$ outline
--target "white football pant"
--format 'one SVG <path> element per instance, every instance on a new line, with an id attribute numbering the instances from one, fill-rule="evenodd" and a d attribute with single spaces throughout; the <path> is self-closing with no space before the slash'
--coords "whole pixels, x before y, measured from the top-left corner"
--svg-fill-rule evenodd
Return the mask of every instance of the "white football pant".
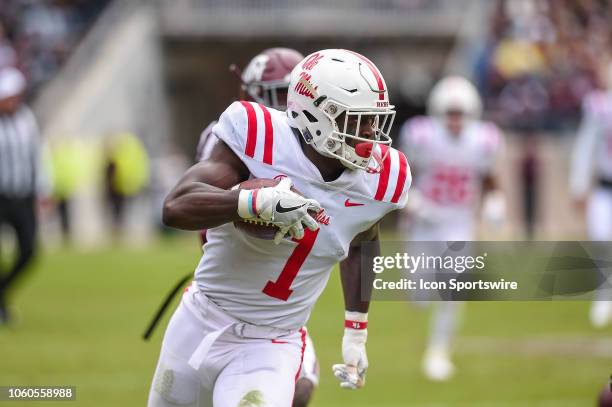
<path id="1" fill-rule="evenodd" d="M 589 239 L 595 241 L 608 241 L 612 240 L 612 189 L 597 188 L 593 192 L 589 200 L 587 208 L 587 224 Z"/>
<path id="2" fill-rule="evenodd" d="M 589 239 L 595 241 L 612 241 L 612 189 L 608 188 L 597 188 L 593 192 L 589 199 L 586 216 Z M 590 318 L 593 325 L 600 327 L 607 325 L 612 317 L 612 299 L 608 293 L 604 290 L 600 290 L 595 293 L 595 299 L 590 312 Z"/>
<path id="3" fill-rule="evenodd" d="M 426 376 L 433 380 L 447 380 L 452 374 L 454 370 L 450 357 L 452 350 L 452 345 L 462 315 L 463 303 L 456 301 L 437 301 L 434 305 L 433 313 L 431 317 L 428 340 L 423 363 L 423 369 Z M 411 241 L 472 241 L 475 233 L 475 224 L 471 216 L 459 216 L 452 222 L 431 222 L 425 219 L 419 219 L 414 222 L 410 230 Z M 441 356 L 443 360 L 441 364 L 431 356 Z M 434 367 L 440 365 L 444 367 L 441 372 L 436 372 Z M 422 278 L 432 278 L 431 273 L 426 273 Z"/>
<path id="4" fill-rule="evenodd" d="M 206 297 L 196 286 L 192 285 L 185 293 L 181 302 L 170 321 L 163 340 L 161 352 L 149 395 L 148 407 L 174 407 L 178 406 L 197 407 L 253 407 L 257 406 L 278 407 L 291 407 L 296 379 L 301 369 L 306 333 L 305 329 L 290 331 L 246 324 L 227 314 Z"/>

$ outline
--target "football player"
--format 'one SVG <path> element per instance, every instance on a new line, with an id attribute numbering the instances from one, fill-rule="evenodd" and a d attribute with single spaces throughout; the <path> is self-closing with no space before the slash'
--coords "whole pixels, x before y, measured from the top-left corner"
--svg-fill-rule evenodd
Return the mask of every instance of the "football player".
<path id="1" fill-rule="evenodd" d="M 258 103 L 277 110 L 286 111 L 287 94 L 291 70 L 305 57 L 295 49 L 277 47 L 267 49 L 255 56 L 247 65 L 242 73 L 233 65 L 229 68 L 238 75 L 240 80 L 239 99 Z M 212 133 L 212 129 L 217 122 L 213 120 L 200 135 L 196 153 L 196 161 L 200 161 L 209 156 L 213 146 L 216 141 L 216 137 L 209 137 Z"/>
<path id="2" fill-rule="evenodd" d="M 287 95 L 291 71 L 305 56 L 293 49 L 277 47 L 264 50 L 249 62 L 243 72 L 239 72 L 233 64 L 230 69 L 237 73 L 240 79 L 239 99 L 258 103 L 282 111 L 286 111 Z M 307 332 L 304 359 L 296 387 L 293 402 L 293 407 L 299 407 L 306 406 L 310 400 L 313 392 L 319 381 L 319 368 L 313 343 Z M 196 153 L 196 161 L 198 162 L 208 159 L 215 143 L 218 139 L 212 134 L 212 130 L 217 121 L 213 121 L 200 135 Z M 200 230 L 202 244 L 206 244 L 206 230 Z"/>
<path id="3" fill-rule="evenodd" d="M 395 113 L 383 78 L 377 67 L 362 55 L 346 50 L 322 50 L 309 55 L 292 70 L 289 84 L 286 113 L 253 102 L 239 101 L 229 106 L 211 132 L 217 139 L 208 158 L 189 169 L 166 199 L 163 216 L 167 225 L 186 230 L 208 229 L 205 251 L 195 272 L 195 279 L 169 323 L 150 392 L 149 406 L 290 406 L 306 343 L 304 327 L 314 304 L 324 288 L 335 263 L 339 262 L 345 305 L 344 335 L 342 342 L 342 363 L 332 366 L 342 388 L 356 389 L 364 386 L 368 362 L 366 353 L 369 295 L 362 295 L 362 283 L 369 287 L 370 270 L 362 270 L 362 255 L 373 256 L 379 252 L 378 223 L 385 214 L 405 206 L 411 175 L 405 155 L 390 147 L 389 133 Z M 274 241 L 256 238 L 238 230 L 233 224 L 244 220 L 268 221 L 278 227 Z M 251 178 L 280 179 L 276 186 L 249 190 L 234 187 Z M 371 252 L 362 253 L 362 242 L 370 242 Z M 293 184 L 304 196 L 289 189 Z"/>
<path id="4" fill-rule="evenodd" d="M 612 62 L 606 66 L 602 75 L 602 81 L 608 89 L 591 92 L 583 99 L 583 114 L 576 141 L 571 162 L 570 181 L 570 190 L 579 211 L 586 215 L 588 238 L 595 241 L 612 241 Z M 600 290 L 596 293 L 596 297 L 590 309 L 590 321 L 594 327 L 604 327 L 612 321 L 612 299 L 607 297 L 604 291 Z M 594 176 L 595 184 L 591 185 Z"/>
<path id="5" fill-rule="evenodd" d="M 475 239 L 478 209 L 482 206 L 483 216 L 495 224 L 501 224 L 504 218 L 505 204 L 493 171 L 503 140 L 499 129 L 492 123 L 479 120 L 483 108 L 476 88 L 465 77 L 451 76 L 443 79 L 433 87 L 428 100 L 428 116 L 412 118 L 403 125 L 400 132 L 401 150 L 405 152 L 411 163 L 415 184 L 409 200 L 407 212 L 410 240 L 417 241 L 471 241 Z M 447 380 L 453 375 L 454 367 L 450 358 L 452 341 L 462 305 L 458 302 L 439 302 L 435 308 L 427 347 L 422 366 L 425 375 L 432 380 Z"/>

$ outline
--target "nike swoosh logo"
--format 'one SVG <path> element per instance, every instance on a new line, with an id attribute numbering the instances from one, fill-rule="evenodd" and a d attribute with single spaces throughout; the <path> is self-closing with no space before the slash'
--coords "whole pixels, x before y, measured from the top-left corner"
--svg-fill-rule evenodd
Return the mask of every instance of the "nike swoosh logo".
<path id="1" fill-rule="evenodd" d="M 366 204 L 354 202 L 350 202 L 348 198 L 347 198 L 344 203 L 345 207 L 363 206 Z"/>
<path id="2" fill-rule="evenodd" d="M 279 200 L 276 205 L 276 206 L 275 210 L 279 213 L 284 213 L 292 211 L 300 208 L 306 205 L 306 203 L 304 203 L 301 205 L 290 207 L 284 207 L 280 204 L 280 200 Z"/>

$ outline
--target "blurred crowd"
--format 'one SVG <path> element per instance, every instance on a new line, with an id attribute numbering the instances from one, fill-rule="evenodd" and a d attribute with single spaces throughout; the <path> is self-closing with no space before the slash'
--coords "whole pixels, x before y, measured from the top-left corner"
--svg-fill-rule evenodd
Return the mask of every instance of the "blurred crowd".
<path id="1" fill-rule="evenodd" d="M 561 130 L 575 125 L 579 117 L 582 98 L 591 91 L 603 87 L 601 70 L 602 62 L 609 57 L 612 46 L 612 2 L 608 0 L 500 0 L 491 19 L 489 36 L 486 44 L 476 63 L 477 80 L 487 108 L 494 119 L 505 126 L 525 131 L 540 130 Z"/>
<path id="2" fill-rule="evenodd" d="M 90 1 L 86 0 L 0 0 L 0 68 L 7 66 L 16 66 L 25 73 L 29 83 L 28 94 L 32 95 L 57 72 L 68 56 L 109 1 L 105 0 Z"/>

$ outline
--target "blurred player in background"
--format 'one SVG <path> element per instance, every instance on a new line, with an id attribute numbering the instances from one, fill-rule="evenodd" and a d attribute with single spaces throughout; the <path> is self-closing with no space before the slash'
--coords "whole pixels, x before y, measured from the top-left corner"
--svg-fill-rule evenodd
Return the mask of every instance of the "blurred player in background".
<path id="1" fill-rule="evenodd" d="M 16 258 L 10 265 L 6 273 L 2 273 L 3 263 L 0 257 L 0 325 L 8 323 L 10 318 L 6 301 L 13 288 L 16 281 L 28 267 L 35 255 L 36 225 L 36 204 L 41 192 L 48 193 L 49 181 L 42 169 L 41 147 L 42 141 L 37 122 L 33 114 L 23 101 L 26 85 L 26 79 L 20 71 L 12 67 L 0 68 L 0 228 L 5 225 L 11 228 L 16 239 L 18 250 Z"/>
<path id="2" fill-rule="evenodd" d="M 291 71 L 305 56 L 293 49 L 279 47 L 264 50 L 249 62 L 242 73 L 233 65 L 229 68 L 239 75 L 240 82 L 239 99 L 258 103 L 282 111 L 286 110 L 288 88 L 289 84 Z M 307 332 L 306 345 L 300 376 L 297 382 L 293 402 L 293 407 L 306 406 L 311 398 L 313 392 L 319 381 L 319 367 L 313 343 Z M 196 155 L 196 162 L 208 159 L 213 148 L 218 139 L 212 134 L 212 130 L 218 121 L 213 121 L 202 133 L 198 143 Z M 206 243 L 206 229 L 200 231 L 202 245 Z"/>
<path id="3" fill-rule="evenodd" d="M 235 65 L 230 66 L 230 70 L 237 74 L 241 83 L 239 90 L 239 100 L 252 101 L 277 110 L 286 111 L 287 95 L 290 74 L 295 65 L 303 59 L 303 55 L 294 49 L 278 47 L 264 50 L 250 61 L 242 73 Z M 197 146 L 196 161 L 200 161 L 209 155 L 216 140 L 216 137 L 209 137 L 212 133 L 212 129 L 218 121 L 214 121 L 202 132 Z"/>
<path id="4" fill-rule="evenodd" d="M 483 217 L 498 225 L 502 223 L 505 215 L 505 202 L 493 172 L 503 140 L 500 130 L 492 123 L 480 121 L 482 106 L 477 90 L 469 81 L 461 77 L 448 77 L 441 80 L 432 90 L 428 102 L 428 116 L 414 118 L 405 123 L 400 132 L 400 148 L 409 158 L 415 182 L 406 210 L 409 220 L 409 238 L 413 241 L 471 241 L 475 239 L 477 226 L 477 214 L 482 202 Z M 453 375 L 454 367 L 450 358 L 452 341 L 463 303 L 458 302 L 438 302 L 435 307 L 428 344 L 423 361 L 424 374 L 431 380 L 447 380 Z"/>
<path id="5" fill-rule="evenodd" d="M 147 151 L 140 138 L 131 132 L 123 131 L 109 135 L 105 151 L 104 164 L 104 185 L 105 199 L 109 212 L 112 228 L 112 235 L 116 241 L 126 230 L 126 213 L 129 205 L 134 197 L 141 193 L 149 184 L 149 160 Z"/>
<path id="6" fill-rule="evenodd" d="M 612 241 L 612 61 L 602 68 L 602 90 L 592 92 L 585 97 L 583 103 L 583 114 L 574 149 L 571 163 L 570 180 L 570 189 L 577 207 L 580 212 L 586 215 L 587 231 L 590 240 L 599 241 Z M 598 291 L 590 311 L 590 321 L 596 327 L 604 327 L 612 321 L 612 298 L 606 298 L 604 291 Z M 593 185 L 592 178 L 596 178 Z"/>

